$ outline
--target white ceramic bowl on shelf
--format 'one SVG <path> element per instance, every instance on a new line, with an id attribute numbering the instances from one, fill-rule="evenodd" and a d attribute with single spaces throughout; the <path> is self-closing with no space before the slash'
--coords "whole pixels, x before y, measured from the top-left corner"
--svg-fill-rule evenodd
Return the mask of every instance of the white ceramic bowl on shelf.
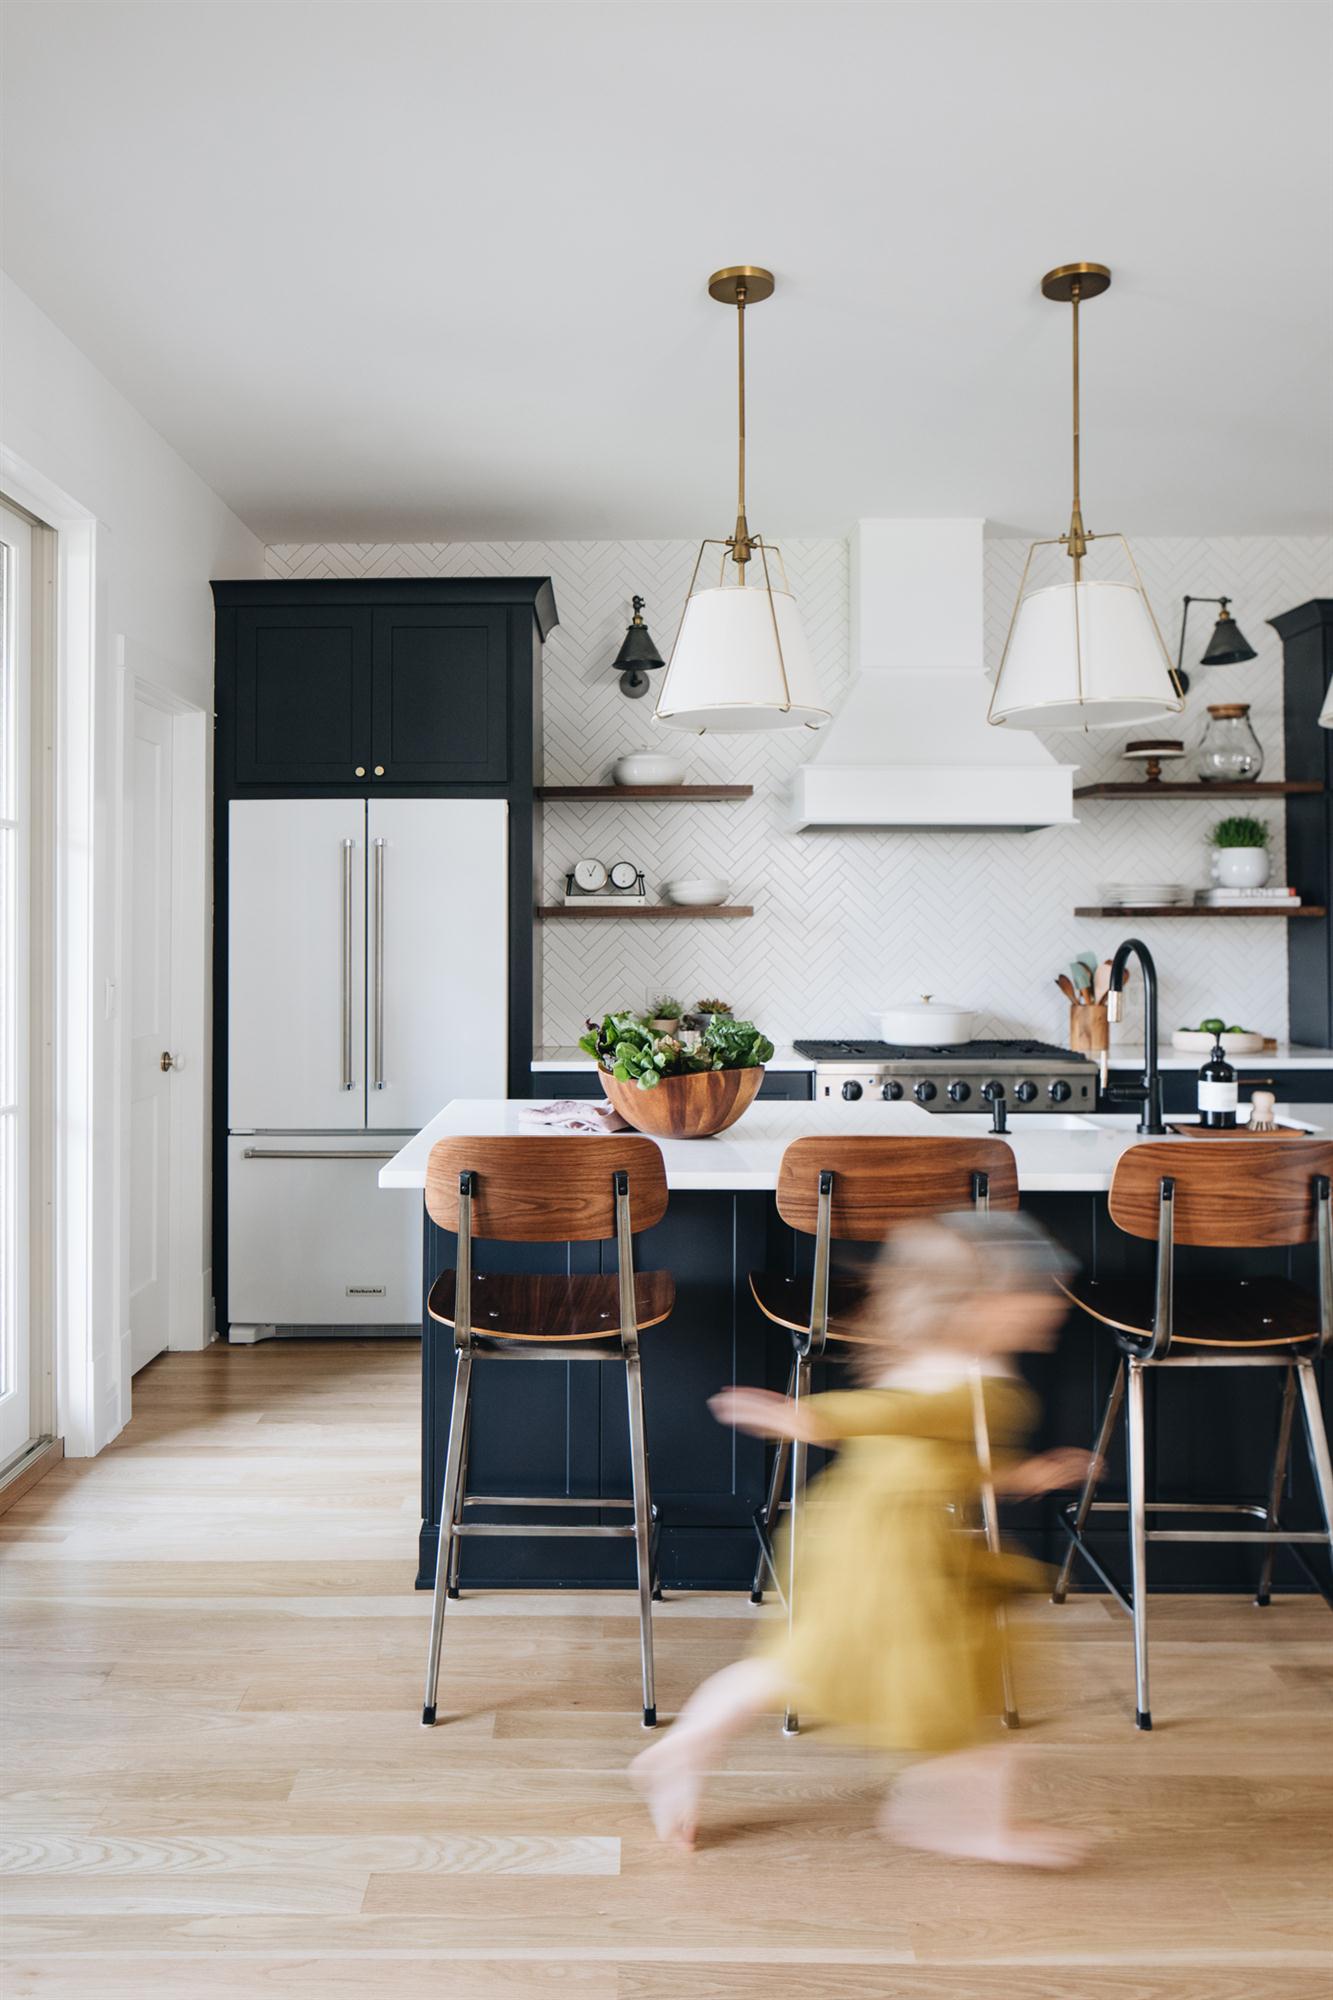
<path id="1" fill-rule="evenodd" d="M 645 751 L 623 755 L 612 766 L 612 781 L 619 786 L 664 786 L 680 784 L 683 779 L 683 766 L 675 759 L 663 753 Z"/>
<path id="2" fill-rule="evenodd" d="M 689 878 L 663 883 L 663 892 L 667 900 L 674 905 L 689 907 L 711 906 L 724 903 L 730 891 L 730 883 L 720 878 Z"/>

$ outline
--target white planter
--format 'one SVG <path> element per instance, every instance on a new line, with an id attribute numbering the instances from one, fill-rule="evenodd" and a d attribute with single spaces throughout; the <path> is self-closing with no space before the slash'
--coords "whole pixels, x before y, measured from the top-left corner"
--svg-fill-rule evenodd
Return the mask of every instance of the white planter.
<path id="1" fill-rule="evenodd" d="M 1266 847 L 1215 849 L 1212 853 L 1212 879 L 1221 886 L 1238 889 L 1263 887 L 1267 883 L 1270 870 L 1268 851 Z"/>

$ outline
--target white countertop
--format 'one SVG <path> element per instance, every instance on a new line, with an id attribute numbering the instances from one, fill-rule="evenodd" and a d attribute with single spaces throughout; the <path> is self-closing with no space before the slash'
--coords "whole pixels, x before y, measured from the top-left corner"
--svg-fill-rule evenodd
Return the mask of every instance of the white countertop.
<path id="1" fill-rule="evenodd" d="M 1333 1069 L 1333 1050 L 1283 1043 L 1273 1050 L 1234 1057 L 1237 1068 L 1257 1071 L 1269 1066 L 1275 1069 Z M 531 1066 L 532 1072 L 592 1072 L 596 1067 L 596 1060 L 575 1046 L 548 1046 L 535 1051 Z M 1173 1050 L 1167 1037 L 1159 1053 L 1160 1070 L 1198 1070 L 1204 1057 L 1197 1052 Z M 810 1059 L 799 1055 L 788 1045 L 780 1045 L 766 1067 L 775 1071 L 808 1072 L 814 1067 Z M 1109 1063 L 1112 1069 L 1142 1070 L 1144 1055 L 1141 1046 L 1112 1044 Z"/>
<path id="2" fill-rule="evenodd" d="M 1259 1072 L 1269 1068 L 1278 1071 L 1289 1069 L 1333 1069 L 1333 1050 L 1281 1043 L 1276 1048 L 1229 1056 L 1228 1060 L 1241 1072 Z M 1173 1049 L 1169 1036 L 1164 1036 L 1159 1052 L 1159 1069 L 1164 1070 L 1198 1070 L 1206 1058 L 1202 1051 Z M 1110 1068 L 1141 1071 L 1144 1061 L 1143 1047 L 1113 1044 L 1110 1051 Z"/>
<path id="3" fill-rule="evenodd" d="M 534 1051 L 531 1069 L 534 1073 L 557 1071 L 562 1072 L 593 1072 L 597 1066 L 596 1060 L 575 1045 L 565 1046 L 547 1046 Z M 800 1056 L 789 1045 L 776 1045 L 774 1056 L 766 1063 L 765 1068 L 776 1071 L 808 1072 L 814 1067 L 810 1059 Z"/>
<path id="4" fill-rule="evenodd" d="M 756 1101 L 730 1130 L 709 1139 L 660 1142 L 671 1190 L 774 1190 L 782 1151 L 796 1138 L 819 1133 L 931 1136 L 975 1136 L 989 1129 L 989 1117 L 978 1114 L 935 1116 L 912 1104 L 826 1105 Z M 1137 1140 L 1135 1112 L 1124 1114 L 1067 1119 L 1061 1114 L 1015 1116 L 1005 1137 L 1014 1152 L 1021 1190 L 1032 1192 L 1105 1192 L 1118 1156 Z M 450 1103 L 379 1171 L 381 1188 L 421 1188 L 431 1147 L 443 1136 L 531 1135 L 536 1128 L 522 1117 L 534 1100 L 458 1099 Z M 1333 1105 L 1278 1105 L 1279 1117 L 1322 1130 L 1333 1129 Z"/>

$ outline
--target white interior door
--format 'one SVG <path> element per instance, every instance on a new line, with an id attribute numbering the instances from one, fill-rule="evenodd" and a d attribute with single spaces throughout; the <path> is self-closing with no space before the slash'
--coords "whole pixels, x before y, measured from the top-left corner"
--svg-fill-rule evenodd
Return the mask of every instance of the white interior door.
<path id="1" fill-rule="evenodd" d="M 32 538 L 29 522 L 7 508 L 0 508 L 0 1465 L 21 1452 L 33 1436 L 30 1291 L 31 1269 L 31 1067 L 29 1043 L 31 860 L 31 760 L 30 715 L 32 684 L 31 606 Z"/>
<path id="2" fill-rule="evenodd" d="M 229 879 L 229 1127 L 241 1131 L 350 1131 L 365 1127 L 365 802 L 357 799 L 240 801 L 230 804 Z"/>
<path id="3" fill-rule="evenodd" d="M 172 1062 L 175 1054 L 172 1013 L 172 919 L 173 717 L 166 710 L 135 696 L 129 766 L 130 935 L 129 940 L 130 1072 L 129 1149 L 129 1317 L 132 1373 L 167 1348 L 170 1328 Z"/>
<path id="4" fill-rule="evenodd" d="M 367 1070 L 367 1129 L 394 1131 L 420 1128 L 453 1096 L 502 1097 L 506 1094 L 507 1004 L 507 805 L 500 800 L 374 799 L 367 812 L 369 887 Z"/>

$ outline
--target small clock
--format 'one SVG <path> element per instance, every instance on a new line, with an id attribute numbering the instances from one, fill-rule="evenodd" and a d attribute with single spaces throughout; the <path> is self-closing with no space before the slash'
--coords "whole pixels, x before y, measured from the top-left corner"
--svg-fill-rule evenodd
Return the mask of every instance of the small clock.
<path id="1" fill-rule="evenodd" d="M 596 859 L 585 858 L 576 862 L 566 876 L 564 899 L 566 903 L 582 903 L 603 907 L 612 907 L 629 904 L 645 905 L 647 901 L 644 873 L 634 864 L 620 860 L 609 867 Z"/>

